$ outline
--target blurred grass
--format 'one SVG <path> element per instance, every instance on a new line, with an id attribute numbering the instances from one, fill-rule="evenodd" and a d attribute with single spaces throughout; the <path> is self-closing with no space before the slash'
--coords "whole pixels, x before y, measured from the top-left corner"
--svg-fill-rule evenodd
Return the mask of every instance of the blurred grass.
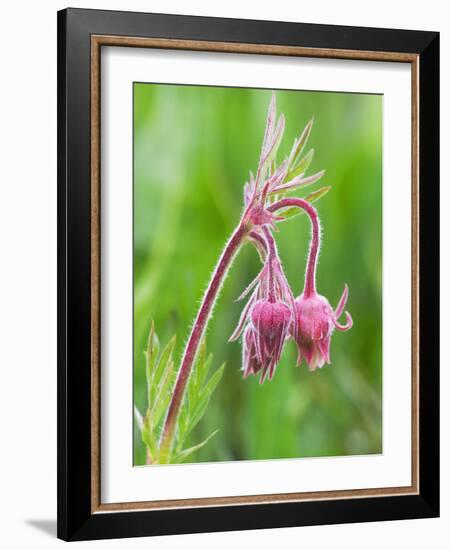
<path id="1" fill-rule="evenodd" d="M 351 287 L 348 308 L 354 319 L 354 329 L 344 334 L 336 332 L 332 338 L 331 365 L 310 374 L 305 367 L 295 368 L 295 346 L 289 342 L 273 381 L 260 386 L 257 379 L 241 379 L 241 352 L 239 343 L 226 343 L 238 319 L 242 304 L 233 301 L 256 274 L 260 263 L 254 250 L 247 244 L 234 264 L 222 292 L 208 331 L 208 350 L 214 354 L 214 366 L 227 362 L 224 378 L 214 394 L 207 413 L 193 435 L 195 442 L 217 429 L 221 430 L 204 448 L 190 457 L 192 462 L 365 454 L 382 452 L 382 316 L 381 303 L 382 244 L 381 240 L 382 162 L 382 96 L 320 92 L 277 91 L 278 112 L 284 112 L 287 124 L 279 158 L 288 153 L 294 140 L 312 115 L 316 118 L 308 147 L 315 147 L 315 157 L 308 173 L 327 169 L 320 185 L 333 185 L 331 192 L 317 203 L 322 222 L 324 239 L 318 270 L 318 288 L 335 306 L 346 282 Z M 144 346 L 152 318 L 162 343 L 177 333 L 175 356 L 179 358 L 204 290 L 222 247 L 239 219 L 242 206 L 242 189 L 250 171 L 256 169 L 271 91 L 263 90 L 144 84 L 134 84 L 134 401 L 142 412 L 145 408 Z M 284 266 L 296 296 L 301 291 L 310 230 L 306 216 L 282 224 L 277 238 Z M 145 463 L 145 451 L 135 426 L 134 464 Z"/>

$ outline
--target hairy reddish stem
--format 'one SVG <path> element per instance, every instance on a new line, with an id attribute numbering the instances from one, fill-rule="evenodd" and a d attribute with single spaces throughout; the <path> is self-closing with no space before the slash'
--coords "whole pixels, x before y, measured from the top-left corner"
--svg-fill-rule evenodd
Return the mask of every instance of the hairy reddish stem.
<path id="1" fill-rule="evenodd" d="M 278 259 L 274 239 L 269 229 L 265 226 L 263 230 L 267 244 L 268 249 L 269 271 L 269 301 L 273 303 L 276 301 L 275 285 L 274 268 L 274 262 Z"/>
<path id="2" fill-rule="evenodd" d="M 298 198 L 284 198 L 274 203 L 267 208 L 271 212 L 275 212 L 280 209 L 288 207 L 297 207 L 305 211 L 311 220 L 312 232 L 309 254 L 306 272 L 305 283 L 303 295 L 307 298 L 316 293 L 316 270 L 317 262 L 320 246 L 320 227 L 319 218 L 316 209 L 306 200 Z"/>
<path id="3" fill-rule="evenodd" d="M 181 364 L 176 381 L 166 417 L 160 441 L 160 455 L 167 460 L 171 452 L 178 414 L 182 404 L 187 383 L 203 336 L 215 302 L 231 264 L 247 233 L 246 227 L 241 221 L 226 245 L 215 269 L 203 298 L 184 351 Z"/>
<path id="4" fill-rule="evenodd" d="M 259 244 L 261 245 L 262 249 L 266 254 L 267 250 L 267 242 L 257 231 L 253 230 L 249 232 L 249 237 L 253 239 Z"/>

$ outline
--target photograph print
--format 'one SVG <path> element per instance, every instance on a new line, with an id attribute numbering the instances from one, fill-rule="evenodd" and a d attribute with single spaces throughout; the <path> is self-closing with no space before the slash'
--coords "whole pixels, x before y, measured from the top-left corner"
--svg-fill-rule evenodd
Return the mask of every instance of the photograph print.
<path id="1" fill-rule="evenodd" d="M 134 417 L 134 466 L 371 455 L 382 453 L 382 123 L 383 95 L 374 94 L 133 83 L 133 183 Z"/>

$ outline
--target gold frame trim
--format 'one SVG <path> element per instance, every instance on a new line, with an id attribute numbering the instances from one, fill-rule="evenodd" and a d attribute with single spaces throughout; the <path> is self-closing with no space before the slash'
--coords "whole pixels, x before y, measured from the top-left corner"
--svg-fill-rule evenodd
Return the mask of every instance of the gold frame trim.
<path id="1" fill-rule="evenodd" d="M 261 504 L 321 500 L 409 495 L 419 495 L 419 58 L 417 54 L 317 48 L 204 41 L 101 35 L 91 35 L 91 42 L 91 513 L 98 513 L 140 510 L 160 510 L 174 508 L 193 508 L 217 506 Z M 102 46 L 131 47 L 271 55 L 341 59 L 366 60 L 411 63 L 412 83 L 412 112 L 411 116 L 412 128 L 411 144 L 412 156 L 412 192 L 411 197 L 412 227 L 412 265 L 411 269 L 412 281 L 412 476 L 411 486 L 347 490 L 236 496 L 101 504 L 100 495 L 100 51 Z"/>

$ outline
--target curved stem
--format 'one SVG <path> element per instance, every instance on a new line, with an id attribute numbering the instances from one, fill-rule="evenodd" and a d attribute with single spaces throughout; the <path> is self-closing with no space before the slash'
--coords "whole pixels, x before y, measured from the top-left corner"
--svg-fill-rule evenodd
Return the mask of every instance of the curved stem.
<path id="1" fill-rule="evenodd" d="M 267 253 L 267 243 L 265 239 L 255 230 L 251 230 L 249 234 L 249 237 L 261 245 L 262 249 Z"/>
<path id="2" fill-rule="evenodd" d="M 274 268 L 274 263 L 277 258 L 277 254 L 274 239 L 268 227 L 264 226 L 263 231 L 267 242 L 268 252 L 269 276 L 269 295 L 268 297 L 270 302 L 273 303 L 276 301 L 275 283 Z"/>
<path id="3" fill-rule="evenodd" d="M 265 259 L 268 252 L 267 247 L 267 243 L 265 239 L 255 230 L 251 230 L 248 235 L 252 243 L 256 249 L 263 264 L 265 263 Z"/>
<path id="4" fill-rule="evenodd" d="M 279 257 L 278 256 L 276 249 L 275 241 L 273 236 L 271 232 L 267 226 L 263 226 L 263 230 L 268 247 L 268 252 L 269 256 L 268 257 L 272 260 L 273 260 Z"/>
<path id="5" fill-rule="evenodd" d="M 177 420 L 188 380 L 203 336 L 215 302 L 231 264 L 247 233 L 245 226 L 241 221 L 226 245 L 215 269 L 203 298 L 185 348 L 165 420 L 160 440 L 160 455 L 163 461 L 167 461 L 171 453 Z"/>
<path id="6" fill-rule="evenodd" d="M 312 233 L 308 260 L 303 294 L 307 298 L 316 293 L 316 268 L 320 245 L 320 227 L 319 218 L 316 209 L 306 200 L 298 198 L 284 198 L 270 205 L 267 209 L 271 212 L 275 212 L 280 209 L 288 207 L 298 207 L 306 212 L 310 219 L 312 227 Z"/>

